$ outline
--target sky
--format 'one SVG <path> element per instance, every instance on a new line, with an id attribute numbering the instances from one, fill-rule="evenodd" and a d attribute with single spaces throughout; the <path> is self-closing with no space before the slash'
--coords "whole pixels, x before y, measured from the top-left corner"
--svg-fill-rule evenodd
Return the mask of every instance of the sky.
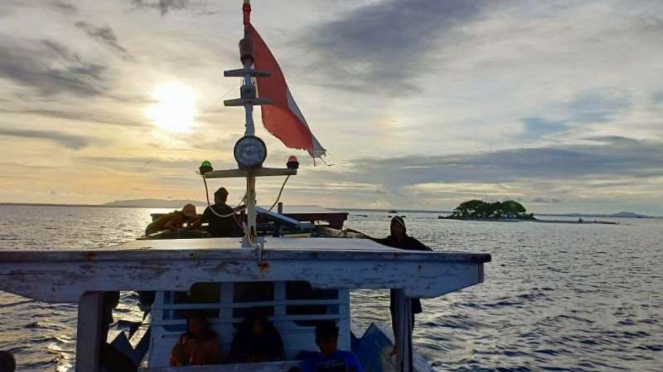
<path id="1" fill-rule="evenodd" d="M 256 111 L 257 133 L 268 145 L 267 167 L 283 167 L 289 155 L 296 155 L 302 164 L 298 175 L 287 182 L 282 202 L 336 207 L 450 210 L 465 199 L 519 200 L 531 211 L 542 213 L 582 212 L 610 213 L 624 210 L 663 216 L 663 1 L 560 1 L 297 0 L 285 1 L 253 0 L 252 21 L 280 63 L 292 93 L 318 140 L 328 150 L 327 165 L 312 161 L 304 151 L 288 149 L 262 127 Z M 234 169 L 233 145 L 244 133 L 244 110 L 223 106 L 223 100 L 239 97 L 239 78 L 223 78 L 223 71 L 240 67 L 237 45 L 243 34 L 240 1 L 151 0 L 81 1 L 58 0 L 2 0 L 0 10 L 0 202 L 97 204 L 126 199 L 206 199 L 201 178 L 195 172 L 202 160 L 210 160 L 216 169 Z M 271 177 L 258 179 L 258 204 L 272 205 L 284 179 Z M 232 204 L 242 199 L 244 180 L 212 180 L 209 187 L 227 186 Z"/>

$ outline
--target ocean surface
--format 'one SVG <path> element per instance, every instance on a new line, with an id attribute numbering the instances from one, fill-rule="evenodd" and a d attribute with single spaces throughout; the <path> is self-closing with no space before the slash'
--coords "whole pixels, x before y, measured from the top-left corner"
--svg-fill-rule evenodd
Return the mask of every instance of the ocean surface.
<path id="1" fill-rule="evenodd" d="M 542 224 L 527 222 L 477 222 L 438 220 L 436 214 L 405 213 L 409 233 L 435 249 L 492 253 L 493 260 L 485 268 L 485 283 L 440 298 L 423 300 L 424 313 L 416 317 L 415 346 L 440 371 L 663 371 L 663 219 L 612 219 L 621 225 L 577 224 Z M 153 212 L 165 211 L 157 209 L 67 207 L 0 206 L 0 250 L 61 249 L 84 248 L 92 250 L 132 240 L 141 235 Z M 19 362 L 19 371 L 70 371 L 74 361 L 76 305 L 46 304 L 0 292 L 0 348 L 12 351 Z M 352 316 L 364 327 L 373 321 L 389 319 L 388 294 L 384 291 L 362 291 L 352 294 Z M 378 237 L 388 235 L 388 213 L 362 211 L 351 214 L 346 226 Z M 135 309 L 135 296 L 125 295 L 115 315 L 128 320 L 139 320 L 141 315 Z"/>

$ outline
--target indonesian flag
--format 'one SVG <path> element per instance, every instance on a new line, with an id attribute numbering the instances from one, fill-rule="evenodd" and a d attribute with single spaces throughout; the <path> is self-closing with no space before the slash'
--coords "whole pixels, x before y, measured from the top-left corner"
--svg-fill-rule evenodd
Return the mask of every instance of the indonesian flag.
<path id="1" fill-rule="evenodd" d="M 253 40 L 255 47 L 255 57 L 254 62 L 256 70 L 264 70 L 270 73 L 270 77 L 257 77 L 258 94 L 262 98 L 268 98 L 273 100 L 273 104 L 261 106 L 263 124 L 270 133 L 278 138 L 289 148 L 306 150 L 314 158 L 319 158 L 326 154 L 326 150 L 322 147 L 311 131 L 305 119 L 290 92 L 282 72 L 275 58 L 259 34 L 251 24 L 246 24 L 246 35 Z"/>

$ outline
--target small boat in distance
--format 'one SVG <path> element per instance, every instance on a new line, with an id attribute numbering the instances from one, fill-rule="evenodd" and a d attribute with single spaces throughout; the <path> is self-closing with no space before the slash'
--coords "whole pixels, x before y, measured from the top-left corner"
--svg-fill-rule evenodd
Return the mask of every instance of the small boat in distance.
<path id="1" fill-rule="evenodd" d="M 306 149 L 315 157 L 325 153 L 299 113 L 285 111 L 296 107 L 271 53 L 250 22 L 251 5 L 244 1 L 244 37 L 240 43 L 241 69 L 226 71 L 225 76 L 241 78 L 240 98 L 226 101 L 224 105 L 244 107 L 246 115 L 245 134 L 233 146 L 237 169 L 213 170 L 209 162 L 201 173 L 204 182 L 231 177 L 246 179 L 245 214 L 238 223 L 242 228 L 242 237 L 138 240 L 98 250 L 77 249 L 65 250 L 0 250 L 0 290 L 43 302 L 78 304 L 75 371 L 82 372 L 102 372 L 102 350 L 110 345 L 132 360 L 140 371 L 171 372 L 291 371 L 302 367 L 302 357 L 318 350 L 314 328 L 322 322 L 332 322 L 339 328 L 338 349 L 355 352 L 364 372 L 389 372 L 432 371 L 430 364 L 412 349 L 412 299 L 437 297 L 483 282 L 484 264 L 491 261 L 491 254 L 444 251 L 408 251 L 387 247 L 367 239 L 354 239 L 350 232 L 334 228 L 338 217 L 328 213 L 329 224 L 325 226 L 298 219 L 294 214 L 273 212 L 256 206 L 256 182 L 259 177 L 297 176 L 297 164 L 289 160 L 286 168 L 263 167 L 267 154 L 265 143 L 256 136 L 252 113 L 255 105 L 272 105 L 273 111 L 262 110 L 263 122 L 271 133 L 300 130 L 301 136 L 285 145 Z M 204 312 L 212 331 L 220 337 L 221 355 L 226 356 L 242 322 L 254 310 L 260 310 L 274 326 L 283 340 L 283 357 L 277 361 L 178 367 L 169 365 L 169 355 L 187 328 L 187 314 L 192 311 Z M 374 323 L 363 331 L 352 322 L 350 292 L 361 289 L 394 290 L 394 334 L 384 323 Z M 108 294 L 119 296 L 119 291 L 139 293 L 146 316 L 138 327 L 108 338 Z M 283 226 L 293 234 L 302 233 L 303 238 L 284 238 Z M 271 70 L 261 70 L 260 66 L 271 66 Z M 318 221 L 308 213 L 306 217 Z"/>

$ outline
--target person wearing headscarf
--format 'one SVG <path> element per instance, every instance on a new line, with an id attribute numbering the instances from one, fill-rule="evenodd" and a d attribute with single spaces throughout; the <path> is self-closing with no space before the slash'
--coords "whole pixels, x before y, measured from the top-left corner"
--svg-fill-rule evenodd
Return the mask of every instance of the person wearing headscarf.
<path id="1" fill-rule="evenodd" d="M 274 325 L 265 316 L 252 312 L 244 320 L 240 325 L 233 341 L 229 357 L 229 363 L 253 363 L 279 361 L 284 360 L 284 350 L 282 338 Z"/>
<path id="2" fill-rule="evenodd" d="M 420 251 L 432 251 L 432 249 L 425 245 L 415 238 L 407 235 L 407 229 L 403 218 L 399 216 L 395 216 L 391 219 L 390 226 L 390 235 L 384 238 L 377 238 L 367 237 L 370 239 L 380 244 L 395 248 L 407 250 Z"/>
<path id="3" fill-rule="evenodd" d="M 413 251 L 433 251 L 433 249 L 425 245 L 415 238 L 407 235 L 407 230 L 404 219 L 399 216 L 395 216 L 391 219 L 390 226 L 390 235 L 384 238 L 375 238 L 368 236 L 366 238 L 389 247 Z M 419 314 L 423 311 L 421 303 L 418 298 L 411 298 L 411 310 L 412 318 L 411 317 L 412 330 L 414 327 L 415 314 Z M 392 320 L 392 329 L 396 335 L 396 330 L 393 322 L 396 307 L 395 296 L 396 291 L 392 288 L 390 291 L 390 309 Z"/>

